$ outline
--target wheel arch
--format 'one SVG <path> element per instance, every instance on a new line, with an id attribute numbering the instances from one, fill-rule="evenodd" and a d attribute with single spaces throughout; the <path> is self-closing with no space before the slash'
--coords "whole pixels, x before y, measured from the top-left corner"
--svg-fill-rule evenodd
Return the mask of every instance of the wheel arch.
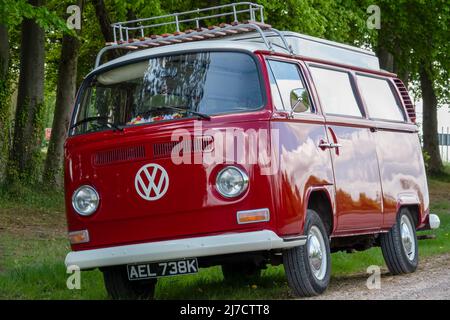
<path id="1" fill-rule="evenodd" d="M 420 205 L 418 204 L 406 204 L 408 205 L 403 205 L 399 207 L 397 214 L 397 216 L 399 215 L 401 210 L 404 208 L 408 209 L 411 214 L 411 215 L 414 220 L 414 224 L 417 230 L 418 226 L 419 227 L 421 219 L 420 220 L 421 215 L 420 214 Z"/>
<path id="2" fill-rule="evenodd" d="M 403 194 L 398 197 L 397 204 L 397 217 L 403 208 L 407 208 L 410 212 L 414 221 L 416 228 L 418 228 L 421 224 L 423 219 L 422 218 L 422 206 L 419 198 L 416 194 L 412 194 L 408 193 L 409 194 Z"/>
<path id="3" fill-rule="evenodd" d="M 326 185 L 322 187 L 313 187 L 308 189 L 305 199 L 306 206 L 304 211 L 305 213 L 305 220 L 306 218 L 306 211 L 309 209 L 315 210 L 324 223 L 327 229 L 328 235 L 331 235 L 335 229 L 336 223 L 334 207 L 334 202 L 329 190 Z"/>

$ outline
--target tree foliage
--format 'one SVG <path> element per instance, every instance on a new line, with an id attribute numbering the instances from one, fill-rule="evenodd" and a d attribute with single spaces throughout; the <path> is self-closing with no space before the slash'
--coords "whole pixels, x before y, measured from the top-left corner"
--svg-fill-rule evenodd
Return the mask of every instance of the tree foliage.
<path id="1" fill-rule="evenodd" d="M 436 105 L 424 106 L 429 113 L 429 120 L 423 124 L 424 131 L 430 136 L 430 140 L 424 139 L 425 146 L 432 162 L 437 157 L 434 137 L 435 108 L 440 105 L 450 104 L 449 85 L 450 70 L 449 51 L 450 35 L 449 28 L 450 7 L 447 0 L 380 0 L 375 3 L 381 7 L 381 30 L 371 30 L 367 28 L 366 22 L 369 15 L 366 11 L 368 6 L 374 4 L 372 0 L 255 0 L 264 6 L 266 22 L 280 30 L 290 30 L 375 50 L 381 56 L 385 54 L 391 57 L 392 66 L 388 66 L 410 85 L 410 89 L 420 97 L 426 88 L 428 96 L 424 101 L 436 101 Z M 7 77 L 0 77 L 0 180 L 4 155 L 8 153 L 9 143 L 5 141 L 12 132 L 12 120 L 10 116 L 13 112 L 8 99 L 17 86 L 20 67 L 20 51 L 21 25 L 24 19 L 33 21 L 45 31 L 45 96 L 42 114 L 42 120 L 46 127 L 52 123 L 54 113 L 60 66 L 63 38 L 66 33 L 78 38 L 79 43 L 76 85 L 79 86 L 85 75 L 91 71 L 98 51 L 104 46 L 110 22 L 130 20 L 235 2 L 230 0 L 84 0 L 82 20 L 82 29 L 78 34 L 68 29 L 65 23 L 67 6 L 76 2 L 71 0 L 47 0 L 45 6 L 33 7 L 28 0 L 0 0 L 0 26 L 6 31 L 8 48 Z M 154 32 L 161 33 L 174 31 L 167 27 L 161 27 Z M 98 10 L 100 5 L 103 9 L 101 17 Z M 6 36 L 0 34 L 2 43 Z M 428 84 L 424 85 L 424 80 L 428 80 Z"/>
<path id="2" fill-rule="evenodd" d="M 450 8 L 448 1 L 442 0 L 427 1 L 421 0 L 403 0 L 395 1 L 383 0 L 379 2 L 382 14 L 382 27 L 376 40 L 377 47 L 387 51 L 392 55 L 394 62 L 393 71 L 399 74 L 404 81 L 411 84 L 410 88 L 415 92 L 416 98 L 423 98 L 423 110 L 424 120 L 423 124 L 424 148 L 429 156 L 429 170 L 433 172 L 439 172 L 442 168 L 437 137 L 437 111 L 438 105 L 448 105 L 450 101 L 449 88 L 449 74 L 450 70 L 449 53 L 450 34 L 449 30 L 450 20 Z"/>
<path id="3" fill-rule="evenodd" d="M 42 28 L 47 31 L 51 29 L 67 31 L 69 30 L 63 20 L 61 20 L 57 13 L 51 10 L 48 6 L 36 7 L 32 5 L 26 0 L 2 0 L 0 15 L 0 23 L 6 25 L 11 28 L 15 27 L 21 24 L 23 19 L 29 19 L 33 20 Z"/>

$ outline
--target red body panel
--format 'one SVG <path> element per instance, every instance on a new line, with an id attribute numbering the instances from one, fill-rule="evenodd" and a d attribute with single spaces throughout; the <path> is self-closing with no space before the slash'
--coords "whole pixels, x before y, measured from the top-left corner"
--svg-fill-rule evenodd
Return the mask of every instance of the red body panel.
<path id="1" fill-rule="evenodd" d="M 428 211 L 428 193 L 423 161 L 416 126 L 410 123 L 384 123 L 370 120 L 339 117 L 326 117 L 321 114 L 320 102 L 305 63 L 300 59 L 289 58 L 302 66 L 312 99 L 317 108 L 317 114 L 299 114 L 293 118 L 273 110 L 267 72 L 262 55 L 258 55 L 261 64 L 268 102 L 261 111 L 230 115 L 213 116 L 210 121 L 202 121 L 202 132 L 212 128 L 224 131 L 228 129 L 253 130 L 265 129 L 279 134 L 279 144 L 267 143 L 267 150 L 278 160 L 279 170 L 274 175 L 263 175 L 259 164 L 242 165 L 249 175 L 249 187 L 244 194 L 234 200 L 225 199 L 219 195 L 214 186 L 217 173 L 226 164 L 174 164 L 169 157 L 155 157 L 152 146 L 156 143 L 170 142 L 174 129 L 184 129 L 194 134 L 194 119 L 187 119 L 126 128 L 121 132 L 106 131 L 69 137 L 65 146 L 65 168 L 66 208 L 69 231 L 88 229 L 91 238 L 88 243 L 73 246 L 73 251 L 119 245 L 239 231 L 269 229 L 281 236 L 303 234 L 304 217 L 310 193 L 315 190 L 324 190 L 328 196 L 333 210 L 334 227 L 333 236 L 340 236 L 376 232 L 389 229 L 393 225 L 399 205 L 418 205 L 420 210 L 419 226 L 425 222 Z M 170 178 L 170 186 L 165 196 L 157 201 L 145 201 L 136 194 L 134 179 L 139 169 L 147 163 L 157 163 L 165 168 Z M 73 192 L 84 183 L 94 186 L 100 195 L 100 205 L 96 213 L 89 217 L 82 217 L 73 210 L 71 200 Z M 95 165 L 93 159 L 96 152 L 141 145 L 145 148 L 145 158 L 113 164 Z M 250 209 L 269 208 L 270 222 L 239 225 L 236 220 L 236 211 Z M 333 150 L 317 147 L 321 140 L 343 144 L 341 148 Z M 376 73 L 388 77 L 393 76 L 385 73 Z"/>
<path id="2" fill-rule="evenodd" d="M 383 184 L 383 200 L 384 204 L 383 223 L 383 228 L 388 228 L 395 223 L 396 214 L 400 206 L 407 205 L 415 205 L 419 204 L 420 218 L 419 224 L 422 226 L 429 211 L 429 199 L 425 168 L 420 147 L 420 142 L 417 133 L 409 132 L 402 132 L 380 129 L 374 134 L 380 166 L 380 172 Z"/>
<path id="3" fill-rule="evenodd" d="M 375 144 L 374 139 L 369 128 L 357 125 L 353 126 L 349 126 L 347 121 L 334 121 L 327 116 L 327 124 L 329 139 L 343 146 L 331 151 L 332 153 L 336 193 L 336 206 L 338 222 L 336 232 L 340 233 L 350 231 L 365 229 L 380 229 L 382 220 L 382 192 Z"/>
<path id="4" fill-rule="evenodd" d="M 217 173 L 224 165 L 190 164 L 174 164 L 169 155 L 162 158 L 155 157 L 151 148 L 153 143 L 170 142 L 174 127 L 194 132 L 193 120 L 185 120 L 181 122 L 153 125 L 125 130 L 123 133 L 103 133 L 74 137 L 68 140 L 66 147 L 66 187 L 68 219 L 71 230 L 89 229 L 92 241 L 79 247 L 87 248 L 145 241 L 151 241 L 243 229 L 261 228 L 261 226 L 237 225 L 236 220 L 236 211 L 268 207 L 272 211 L 271 198 L 266 196 L 270 177 L 261 175 L 258 166 L 249 165 L 244 167 L 252 182 L 244 195 L 235 200 L 224 199 L 217 192 L 214 186 Z M 139 196 L 135 189 L 135 176 L 139 169 L 149 163 L 156 163 L 164 167 L 170 178 L 170 186 L 165 196 L 156 201 L 146 201 Z M 263 111 L 250 116 L 222 116 L 210 121 L 202 123 L 205 131 L 210 128 L 221 129 L 268 129 L 268 112 Z M 115 149 L 132 145 L 144 145 L 146 152 L 146 159 L 109 165 L 95 166 L 92 161 L 92 155 L 99 150 Z M 82 217 L 75 214 L 71 208 L 71 195 L 76 188 L 84 184 L 90 184 L 98 190 L 102 201 L 98 210 L 92 217 Z M 262 225 L 266 229 L 275 228 L 274 219 Z"/>
<path id="5" fill-rule="evenodd" d="M 311 190 L 315 188 L 323 188 L 333 194 L 333 175 L 331 163 L 330 154 L 328 150 L 322 150 L 317 147 L 321 140 L 326 138 L 326 134 L 324 121 L 322 116 L 311 115 L 302 119 L 299 117 L 295 119 L 272 121 L 272 129 L 279 130 L 280 137 L 289 137 L 289 139 L 281 138 L 278 150 L 280 162 L 280 173 L 274 176 L 274 185 L 275 193 L 273 194 L 278 222 L 278 232 L 281 234 L 298 234 L 299 230 L 303 230 L 304 217 L 303 214 L 306 211 L 308 196 Z"/>

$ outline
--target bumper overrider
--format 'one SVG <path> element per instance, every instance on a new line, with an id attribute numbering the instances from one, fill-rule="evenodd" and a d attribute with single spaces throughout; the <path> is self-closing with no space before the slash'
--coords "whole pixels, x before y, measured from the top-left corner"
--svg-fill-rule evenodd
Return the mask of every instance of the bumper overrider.
<path id="1" fill-rule="evenodd" d="M 198 237 L 164 241 L 145 243 L 71 252 L 66 256 L 65 263 L 67 267 L 72 266 L 77 266 L 81 269 L 90 269 L 100 267 L 138 263 L 156 262 L 167 260 L 210 256 L 245 252 L 264 251 L 278 249 L 286 249 L 306 244 L 307 236 L 300 236 L 288 238 L 281 238 L 274 232 L 270 230 L 262 230 L 259 231 L 223 234 L 219 235 Z"/>
<path id="2" fill-rule="evenodd" d="M 434 229 L 438 229 L 440 226 L 440 221 L 439 217 L 435 214 L 430 214 L 429 217 L 428 224 L 429 228 L 433 230 Z"/>
<path id="3" fill-rule="evenodd" d="M 440 220 L 438 215 L 430 213 L 427 217 L 424 225 L 419 229 L 417 230 L 419 231 L 434 230 L 439 228 L 440 226 Z"/>

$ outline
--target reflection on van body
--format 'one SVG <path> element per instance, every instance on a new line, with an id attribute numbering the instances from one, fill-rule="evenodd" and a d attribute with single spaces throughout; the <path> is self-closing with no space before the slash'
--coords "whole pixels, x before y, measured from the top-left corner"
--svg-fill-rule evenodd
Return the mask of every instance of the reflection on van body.
<path id="1" fill-rule="evenodd" d="M 297 51 L 291 55 L 279 46 L 271 52 L 260 38 L 251 33 L 220 40 L 190 42 L 180 36 L 181 43 L 140 50 L 99 66 L 86 77 L 79 91 L 68 138 L 65 145 L 65 172 L 66 210 L 72 250 L 66 257 L 66 265 L 77 265 L 82 269 L 100 268 L 104 274 L 107 291 L 113 298 L 134 297 L 151 297 L 158 277 L 181 274 L 187 264 L 191 270 L 221 264 L 225 280 L 258 275 L 268 265 L 284 264 L 288 282 L 296 295 L 309 296 L 323 293 L 330 280 L 330 252 L 362 250 L 379 245 L 392 274 L 412 272 L 417 268 L 418 256 L 416 231 L 437 227 L 440 220 L 429 212 L 429 201 L 425 170 L 414 113 L 401 82 L 396 75 L 378 69 L 374 53 L 301 35 L 302 46 L 297 46 L 295 33 L 286 33 L 287 39 Z M 126 272 L 141 270 L 155 270 L 141 279 Z M 321 47 L 324 51 L 316 56 L 332 56 L 329 61 L 321 60 L 314 55 Z M 161 269 L 158 263 L 175 268 L 169 272 Z M 276 33 L 267 33 L 268 38 L 278 37 Z"/>

